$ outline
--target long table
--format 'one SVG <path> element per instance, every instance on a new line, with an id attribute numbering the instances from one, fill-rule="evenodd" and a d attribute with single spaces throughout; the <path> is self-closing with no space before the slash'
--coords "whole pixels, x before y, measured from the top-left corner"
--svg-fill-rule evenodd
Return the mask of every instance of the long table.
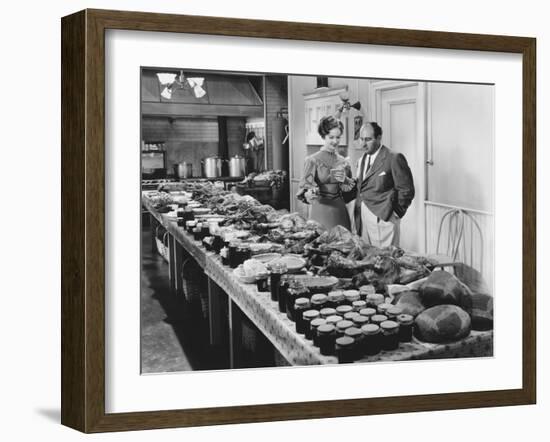
<path id="1" fill-rule="evenodd" d="M 211 345 L 219 343 L 224 332 L 221 328 L 221 304 L 226 296 L 228 302 L 230 349 L 230 364 L 232 368 L 239 366 L 240 338 L 240 314 L 246 315 L 286 360 L 291 365 L 337 364 L 337 357 L 321 355 L 319 350 L 312 342 L 296 332 L 294 323 L 278 310 L 277 304 L 271 300 L 269 293 L 258 292 L 255 284 L 243 284 L 235 278 L 231 268 L 223 265 L 219 256 L 215 253 L 206 251 L 204 247 L 182 228 L 178 226 L 176 220 L 156 211 L 144 194 L 142 198 L 143 205 L 147 210 L 168 232 L 170 287 L 176 295 L 182 294 L 182 287 L 178 272 L 182 268 L 184 253 L 193 257 L 208 277 L 209 323 Z M 420 341 L 415 338 L 409 343 L 401 343 L 397 350 L 388 352 L 383 351 L 377 355 L 365 357 L 357 362 L 396 361 L 418 359 L 493 356 L 493 331 L 472 331 L 468 337 L 456 342 L 445 344 L 432 344 Z"/>

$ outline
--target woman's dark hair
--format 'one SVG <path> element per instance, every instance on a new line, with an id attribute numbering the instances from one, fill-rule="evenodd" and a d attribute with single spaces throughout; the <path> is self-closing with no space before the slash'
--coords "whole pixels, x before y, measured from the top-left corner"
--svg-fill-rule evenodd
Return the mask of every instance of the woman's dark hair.
<path id="1" fill-rule="evenodd" d="M 339 120 L 333 116 L 327 116 L 321 118 L 318 128 L 318 132 L 321 137 L 324 138 L 328 135 L 331 130 L 335 128 L 339 128 L 341 133 L 343 134 L 344 128 L 343 123 Z"/>

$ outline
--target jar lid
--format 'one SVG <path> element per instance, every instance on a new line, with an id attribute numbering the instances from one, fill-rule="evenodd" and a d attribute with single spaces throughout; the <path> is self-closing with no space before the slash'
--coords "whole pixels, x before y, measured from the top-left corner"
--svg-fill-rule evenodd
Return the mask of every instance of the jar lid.
<path id="1" fill-rule="evenodd" d="M 380 327 L 385 331 L 395 331 L 397 330 L 399 325 L 397 322 L 389 320 L 388 320 L 381 322 Z"/>
<path id="2" fill-rule="evenodd" d="M 326 323 L 323 324 L 318 326 L 317 330 L 318 334 L 329 334 L 335 331 L 335 329 L 334 325 Z"/>
<path id="3" fill-rule="evenodd" d="M 360 314 L 358 312 L 352 311 L 344 314 L 344 319 L 347 320 L 353 321 L 356 316 L 360 316 Z"/>
<path id="4" fill-rule="evenodd" d="M 303 313 L 303 318 L 306 318 L 312 320 L 318 317 L 319 315 L 319 311 L 317 310 L 308 310 Z"/>
<path id="5" fill-rule="evenodd" d="M 352 307 L 360 310 L 364 308 L 366 308 L 366 301 L 361 300 L 357 300 L 352 302 Z"/>
<path id="6" fill-rule="evenodd" d="M 369 318 L 367 317 L 359 314 L 353 318 L 353 321 L 356 325 L 361 326 L 369 322 Z"/>
<path id="7" fill-rule="evenodd" d="M 311 296 L 311 303 L 314 304 L 320 304 L 326 302 L 327 298 L 327 295 L 323 294 L 315 294 Z"/>
<path id="8" fill-rule="evenodd" d="M 361 330 L 364 335 L 372 335 L 376 334 L 380 332 L 380 328 L 378 325 L 374 324 L 366 324 L 361 327 Z"/>
<path id="9" fill-rule="evenodd" d="M 326 317 L 328 317 L 336 314 L 336 310 L 334 308 L 326 307 L 327 308 L 322 308 L 320 311 L 321 316 Z"/>
<path id="10" fill-rule="evenodd" d="M 342 320 L 343 320 L 342 316 L 336 315 L 332 315 L 326 318 L 327 322 L 328 323 L 332 324 L 336 324 Z"/>
<path id="11" fill-rule="evenodd" d="M 377 306 L 378 311 L 382 313 L 386 312 L 388 309 L 392 307 L 392 305 L 388 303 L 382 303 Z"/>
<path id="12" fill-rule="evenodd" d="M 362 309 L 359 311 L 360 315 L 367 317 L 371 317 L 376 314 L 376 310 L 373 308 L 368 307 L 363 309 Z"/>
<path id="13" fill-rule="evenodd" d="M 354 340 L 352 337 L 346 336 L 342 336 L 344 337 L 337 338 L 335 341 L 336 345 L 341 348 L 343 347 L 347 347 L 351 346 L 354 342 Z"/>
<path id="14" fill-rule="evenodd" d="M 378 314 L 376 315 L 374 315 L 371 317 L 371 321 L 376 323 L 380 323 L 388 320 L 387 316 Z"/>
<path id="15" fill-rule="evenodd" d="M 196 225 L 197 221 L 195 220 L 188 220 L 187 222 L 186 220 L 186 225 L 191 226 L 192 226 Z"/>
<path id="16" fill-rule="evenodd" d="M 375 293 L 371 293 L 367 295 L 367 302 L 370 302 L 376 304 L 380 304 L 384 302 L 384 296 L 381 294 Z"/>
<path id="17" fill-rule="evenodd" d="M 339 321 L 336 325 L 337 329 L 340 330 L 345 330 L 345 329 L 353 326 L 353 322 L 348 320 L 344 320 L 346 319 Z"/>
<path id="18" fill-rule="evenodd" d="M 359 290 L 361 294 L 375 294 L 375 289 L 373 285 L 364 285 L 360 287 Z"/>
<path id="19" fill-rule="evenodd" d="M 358 290 L 345 290 L 344 293 L 344 297 L 348 300 L 355 300 L 359 299 L 360 295 Z"/>
<path id="20" fill-rule="evenodd" d="M 344 299 L 344 292 L 341 290 L 336 290 L 328 293 L 328 299 L 331 301 L 339 301 L 343 299 Z"/>
<path id="21" fill-rule="evenodd" d="M 261 272 L 256 273 L 256 279 L 263 279 L 268 277 L 268 272 L 264 271 L 259 271 Z"/>
<path id="22" fill-rule="evenodd" d="M 326 323 L 326 320 L 323 318 L 318 317 L 314 319 L 313 319 L 310 324 L 311 328 L 314 328 Z"/>
<path id="23" fill-rule="evenodd" d="M 309 299 L 307 298 L 297 298 L 295 301 L 295 306 L 298 307 L 303 308 L 310 305 Z"/>
<path id="24" fill-rule="evenodd" d="M 387 315 L 398 316 L 401 314 L 402 314 L 403 310 L 401 307 L 395 306 L 392 305 L 391 307 L 386 310 Z"/>
<path id="25" fill-rule="evenodd" d="M 359 328 L 355 327 L 349 327 L 344 332 L 346 336 L 349 336 L 355 339 L 356 338 L 361 335 L 362 335 L 362 331 Z"/>
<path id="26" fill-rule="evenodd" d="M 352 307 L 348 305 L 341 305 L 336 308 L 336 312 L 341 315 L 343 316 L 346 313 L 352 311 Z"/>
<path id="27" fill-rule="evenodd" d="M 408 325 L 412 324 L 414 319 L 412 315 L 408 314 L 401 314 L 397 316 L 397 319 L 399 323 L 404 325 Z"/>

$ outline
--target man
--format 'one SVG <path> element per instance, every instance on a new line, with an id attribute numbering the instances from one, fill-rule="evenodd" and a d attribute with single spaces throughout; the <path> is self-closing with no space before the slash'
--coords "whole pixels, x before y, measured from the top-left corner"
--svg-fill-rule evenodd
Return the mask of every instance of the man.
<path id="1" fill-rule="evenodd" d="M 400 222 L 410 205 L 415 193 L 412 174 L 404 156 L 381 144 L 382 128 L 375 122 L 368 122 L 363 125 L 360 131 L 360 141 L 365 152 L 359 160 L 357 172 L 357 191 L 354 210 L 355 228 L 357 234 L 370 244 L 378 247 L 399 246 Z"/>

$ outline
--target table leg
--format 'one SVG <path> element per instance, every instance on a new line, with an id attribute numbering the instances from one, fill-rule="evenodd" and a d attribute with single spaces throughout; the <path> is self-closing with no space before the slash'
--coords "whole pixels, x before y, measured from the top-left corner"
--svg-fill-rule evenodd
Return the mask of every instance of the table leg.
<path id="1" fill-rule="evenodd" d="M 176 294 L 176 280 L 177 276 L 176 265 L 176 257 L 175 259 L 176 251 L 176 246 L 177 242 L 172 234 L 168 233 L 169 262 L 169 270 L 170 290 L 172 294 Z"/>
<path id="2" fill-rule="evenodd" d="M 228 297 L 229 328 L 230 369 L 243 367 L 242 366 L 242 314 L 238 306 Z"/>
<path id="3" fill-rule="evenodd" d="M 175 285 L 175 291 L 176 295 L 180 296 L 184 296 L 182 276 L 182 271 L 183 263 L 185 259 L 185 253 L 184 249 L 180 243 L 174 239 L 174 245 L 175 249 L 174 258 L 174 263 Z"/>
<path id="4" fill-rule="evenodd" d="M 152 252 L 153 254 L 158 253 L 158 251 L 156 245 L 156 225 L 154 216 L 151 214 L 149 214 L 150 220 L 151 236 L 152 242 L 151 247 L 152 245 Z"/>
<path id="5" fill-rule="evenodd" d="M 225 294 L 221 288 L 210 278 L 208 278 L 208 291 L 209 313 L 209 323 L 210 345 L 218 345 L 222 343 L 223 332 L 222 327 L 223 323 L 222 312 L 222 299 Z"/>

